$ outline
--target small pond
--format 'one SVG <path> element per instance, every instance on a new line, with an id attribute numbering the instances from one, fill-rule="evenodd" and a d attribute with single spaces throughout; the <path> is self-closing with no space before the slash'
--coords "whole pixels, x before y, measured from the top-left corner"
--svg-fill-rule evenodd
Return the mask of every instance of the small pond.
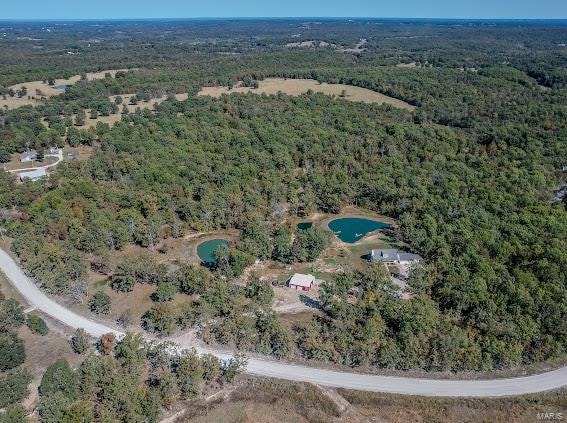
<path id="1" fill-rule="evenodd" d="M 70 86 L 68 85 L 58 85 L 54 87 L 54 88 L 58 90 L 64 91 Z"/>
<path id="2" fill-rule="evenodd" d="M 311 222 L 301 222 L 297 224 L 297 229 L 300 230 L 306 230 L 312 227 L 313 223 Z"/>
<path id="3" fill-rule="evenodd" d="M 228 246 L 229 242 L 224 239 L 214 239 L 205 241 L 197 246 L 197 253 L 199 257 L 205 264 L 209 266 L 213 266 L 216 264 L 214 254 L 214 252 L 219 246 L 224 245 Z"/>
<path id="4" fill-rule="evenodd" d="M 368 234 L 372 232 L 391 226 L 388 224 L 383 222 L 362 218 L 350 217 L 348 218 L 341 218 L 331 221 L 328 225 L 329 229 L 334 232 L 337 237 L 343 242 L 352 244 L 358 241 Z"/>

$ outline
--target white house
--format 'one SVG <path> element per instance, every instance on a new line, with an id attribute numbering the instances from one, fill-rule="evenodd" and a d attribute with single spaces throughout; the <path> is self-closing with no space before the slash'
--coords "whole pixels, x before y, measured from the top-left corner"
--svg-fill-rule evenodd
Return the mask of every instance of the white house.
<path id="1" fill-rule="evenodd" d="M 372 249 L 369 255 L 371 261 L 380 261 L 386 264 L 392 264 L 411 265 L 420 261 L 421 257 L 417 254 L 403 252 L 397 249 Z"/>
<path id="2" fill-rule="evenodd" d="M 297 290 L 308 291 L 312 288 L 316 278 L 312 275 L 308 275 L 296 273 L 288 280 L 288 285 L 289 287 Z"/>
<path id="3" fill-rule="evenodd" d="M 45 168 L 39 168 L 34 170 L 26 172 L 22 172 L 19 176 L 21 181 L 23 181 L 28 179 L 32 181 L 38 181 L 38 180 L 47 176 L 47 173 Z"/>

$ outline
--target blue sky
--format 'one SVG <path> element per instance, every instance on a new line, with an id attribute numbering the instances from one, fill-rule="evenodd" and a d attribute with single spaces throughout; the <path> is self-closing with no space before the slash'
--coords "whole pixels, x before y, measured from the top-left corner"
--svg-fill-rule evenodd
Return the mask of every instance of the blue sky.
<path id="1" fill-rule="evenodd" d="M 223 17 L 301 17 L 306 16 L 329 17 L 397 17 L 434 18 L 465 18 L 469 19 L 482 18 L 496 19 L 523 18 L 535 19 L 550 18 L 567 19 L 567 0 L 364 0 L 163 0 L 96 0 L 92 1 L 70 0 L 0 0 L 0 19 L 85 19 L 162 18 Z"/>

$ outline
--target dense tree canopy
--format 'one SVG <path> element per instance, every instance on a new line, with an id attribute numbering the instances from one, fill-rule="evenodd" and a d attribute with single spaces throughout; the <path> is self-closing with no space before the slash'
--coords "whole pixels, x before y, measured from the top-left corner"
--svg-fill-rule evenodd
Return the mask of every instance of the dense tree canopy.
<path id="1" fill-rule="evenodd" d="M 458 370 L 501 368 L 565 355 L 567 299 L 567 215 L 564 203 L 553 201 L 554 191 L 565 182 L 567 125 L 566 52 L 558 48 L 556 39 L 563 29 L 550 26 L 465 27 L 416 25 L 401 29 L 387 25 L 373 30 L 359 23 L 347 28 L 333 21 L 312 32 L 346 46 L 368 30 L 367 52 L 352 55 L 330 49 L 290 50 L 281 47 L 287 40 L 281 28 L 268 35 L 250 22 L 263 36 L 256 46 L 240 38 L 242 28 L 237 28 L 215 46 L 206 43 L 199 54 L 181 54 L 180 47 L 161 41 L 142 54 L 134 38 L 130 66 L 144 68 L 96 81 L 82 81 L 39 108 L 26 107 L 3 113 L 0 131 L 0 158 L 32 146 L 41 147 L 54 143 L 97 144 L 95 152 L 88 161 L 63 163 L 46 182 L 17 184 L 7 175 L 0 173 L 0 204 L 3 221 L 24 266 L 49 292 L 61 294 L 83 283 L 87 276 L 87 264 L 134 244 L 153 252 L 162 241 L 191 231 L 242 230 L 237 245 L 217 251 L 217 268 L 211 272 L 182 264 L 176 268 L 159 265 L 145 255 L 112 269 L 111 287 L 129 293 L 136 282 L 156 284 L 155 303 L 142 319 L 145 329 L 163 334 L 198 325 L 204 339 L 281 357 L 293 355 L 351 365 Z M 328 245 L 327 233 L 316 228 L 298 232 L 281 224 L 285 216 L 303 216 L 315 211 L 336 213 L 351 204 L 388 215 L 400 221 L 400 236 L 424 257 L 425 266 L 411 277 L 412 300 L 397 299 L 378 269 L 334 275 L 321 294 L 325 314 L 290 332 L 268 308 L 269 290 L 254 278 L 245 289 L 229 283 L 256 259 L 271 259 L 285 263 L 313 261 Z M 311 93 L 295 97 L 234 94 L 217 99 L 194 96 L 201 85 L 247 83 L 270 76 L 308 78 L 369 88 L 416 105 L 413 113 L 386 105 L 363 104 Z M 128 113 L 112 128 L 102 124 L 91 130 L 73 130 L 68 118 L 87 109 L 108 115 L 116 106 L 107 96 L 135 92 L 137 100 L 189 91 L 188 101 L 168 100 L 151 110 Z M 76 61 L 66 66 L 56 59 L 30 73 L 48 79 L 63 66 L 66 74 L 81 67 Z M 127 64 L 120 52 L 100 47 L 100 64 Z M 9 58 L 3 58 L 7 71 L 0 81 L 6 85 L 24 72 Z M 109 299 L 97 292 L 89 304 L 95 312 L 108 313 Z M 184 305 L 168 301 L 177 292 L 196 296 Z M 171 39 L 184 40 L 190 30 L 175 26 Z M 241 54 L 229 59 L 220 54 L 237 45 Z M 43 116 L 50 122 L 49 130 L 40 123 Z M 190 395 L 192 387 L 180 387 L 184 395 Z M 85 52 L 84 67 L 94 59 Z"/>

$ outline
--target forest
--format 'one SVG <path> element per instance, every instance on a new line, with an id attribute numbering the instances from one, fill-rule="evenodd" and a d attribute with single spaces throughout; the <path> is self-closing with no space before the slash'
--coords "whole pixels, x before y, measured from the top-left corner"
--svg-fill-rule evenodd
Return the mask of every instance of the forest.
<path id="1" fill-rule="evenodd" d="M 19 184 L 9 173 L 0 173 L 1 223 L 24 267 L 48 293 L 73 295 L 103 317 L 111 306 L 105 293 L 85 290 L 87 274 L 91 269 L 108 276 L 112 289 L 128 293 L 135 284 L 155 284 L 155 303 L 138 324 L 149 332 L 165 335 L 196 327 L 205 342 L 286 358 L 299 358 L 351 366 L 370 366 L 400 370 L 455 371 L 503 369 L 565 357 L 567 341 L 567 203 L 553 200 L 555 191 L 565 183 L 567 158 L 567 50 L 559 45 L 565 27 L 503 24 L 495 26 L 410 23 L 406 25 L 328 22 L 305 29 L 310 37 L 349 46 L 364 36 L 369 39 L 364 52 L 353 54 L 324 49 L 286 49 L 290 34 L 304 23 L 283 21 L 267 28 L 262 22 L 222 23 L 224 35 L 212 41 L 214 26 L 171 23 L 171 40 L 153 40 L 164 24 L 147 24 L 147 35 L 124 39 L 118 30 L 142 23 L 114 23 L 91 52 L 83 40 L 94 37 L 93 28 L 71 26 L 48 35 L 30 24 L 16 30 L 46 39 L 42 52 L 2 55 L 0 84 L 41 80 L 119 66 L 133 69 L 98 81 L 81 81 L 42 105 L 0 112 L 0 161 L 7 161 L 12 153 L 57 144 L 84 144 L 96 147 L 89 160 L 62 163 L 44 182 Z M 358 206 L 398 220 L 401 239 L 424 257 L 424 264 L 410 276 L 411 300 L 398 299 L 383 268 L 375 265 L 334 275 L 321 289 L 322 314 L 289 329 L 271 310 L 272 288 L 253 274 L 244 287 L 230 283 L 257 259 L 287 263 L 312 261 L 328 246 L 327 233 L 314 229 L 300 234 L 284 223 L 286 216 L 305 216 L 314 212 L 339 213 L 345 206 Z M 234 85 L 243 79 L 260 80 L 268 77 L 305 78 L 369 88 L 417 106 L 415 113 L 389 106 L 354 103 L 319 94 L 261 96 L 234 94 L 217 99 L 195 96 L 202 85 Z M 152 258 L 164 239 L 223 229 L 242 231 L 236 247 L 217 251 L 218 265 L 212 269 L 188 265 L 166 266 Z M 107 97 L 135 92 L 140 99 L 171 96 L 153 109 L 124 113 L 119 123 L 78 130 L 73 117 L 88 108 L 104 115 L 118 106 Z M 148 252 L 115 268 L 106 268 L 109 256 L 133 244 Z M 90 368 L 123 368 L 131 364 L 103 362 L 82 364 L 78 378 Z M 82 53 L 81 60 L 56 54 L 58 44 Z M 59 397 L 66 404 L 85 398 L 92 390 Z M 170 300 L 177 291 L 191 296 L 184 304 L 173 305 Z M 14 52 L 20 44 L 16 41 L 0 44 L 0 52 Z M 170 95 L 189 92 L 187 101 L 177 101 Z M 153 396 L 140 406 L 154 407 Z M 191 45 L 195 30 L 202 38 Z M 414 68 L 395 65 L 417 63 Z"/>

